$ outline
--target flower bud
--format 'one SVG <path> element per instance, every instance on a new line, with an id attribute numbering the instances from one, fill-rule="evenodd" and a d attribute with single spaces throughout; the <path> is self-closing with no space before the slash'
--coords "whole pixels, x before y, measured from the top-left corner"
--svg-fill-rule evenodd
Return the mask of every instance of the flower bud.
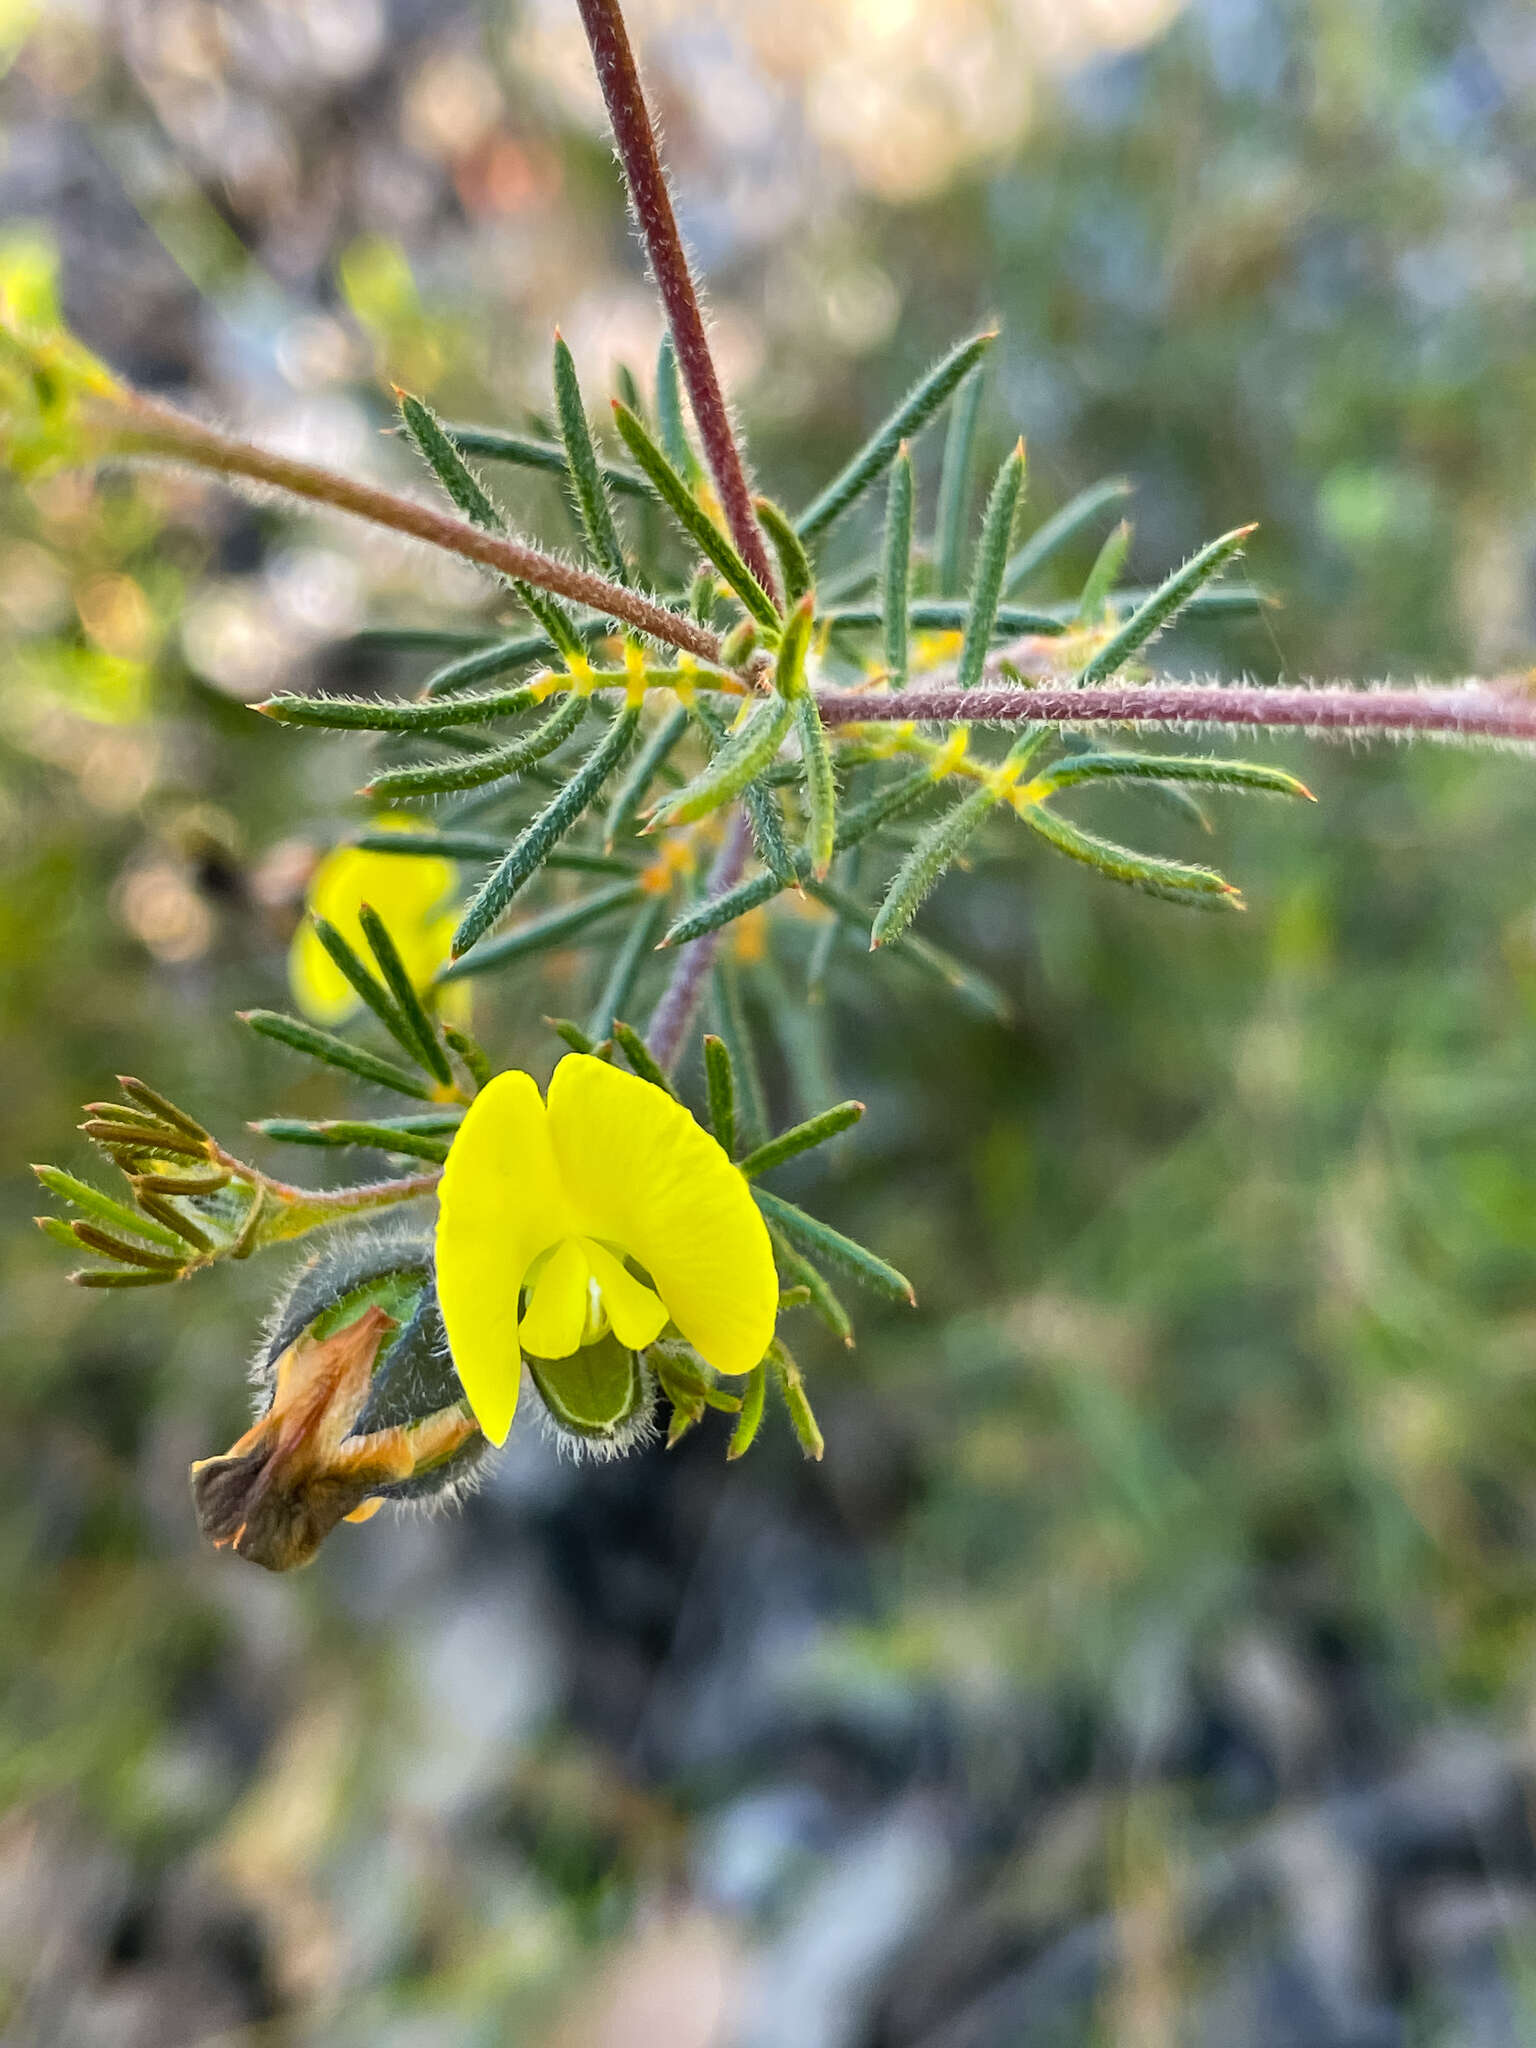
<path id="1" fill-rule="evenodd" d="M 655 1384 L 641 1354 L 626 1349 L 609 1331 L 566 1357 L 551 1361 L 525 1356 L 528 1372 L 558 1439 L 577 1456 L 616 1457 L 648 1439 L 654 1432 Z"/>
<path id="2" fill-rule="evenodd" d="M 421 1499 L 449 1494 L 467 1479 L 488 1449 L 453 1369 L 436 1297 L 430 1243 L 424 1239 L 356 1234 L 336 1239 L 307 1263 L 273 1317 L 256 1358 L 257 1420 L 226 1454 L 193 1464 L 191 1484 L 199 1525 L 211 1541 L 271 1570 L 285 1571 L 307 1563 L 339 1520 L 365 1521 L 386 1499 Z"/>

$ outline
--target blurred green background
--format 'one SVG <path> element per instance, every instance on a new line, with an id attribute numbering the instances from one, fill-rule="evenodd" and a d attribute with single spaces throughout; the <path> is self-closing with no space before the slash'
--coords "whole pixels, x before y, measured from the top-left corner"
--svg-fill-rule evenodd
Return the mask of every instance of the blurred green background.
<path id="1" fill-rule="evenodd" d="M 331 1102 L 229 1016 L 275 999 L 309 861 L 351 816 L 359 754 L 269 729 L 244 707 L 280 682 L 357 680 L 345 638 L 368 619 L 465 622 L 491 595 L 462 569 L 171 475 L 5 485 L 0 511 L 0 1005 L 6 1052 L 5 1374 L 0 1381 L 0 2033 L 23 2044 L 942 2048 L 1045 2044 L 1490 2048 L 1536 2040 L 1536 1279 L 1536 781 L 1520 757 L 1282 745 L 1320 809 L 1229 808 L 1211 852 L 1249 895 L 1247 918 L 1198 920 L 1021 849 L 945 885 L 927 927 L 1007 988 L 1014 1026 L 987 1026 L 849 952 L 789 1036 L 871 1114 L 805 1197 L 913 1274 L 916 1317 L 863 1309 L 855 1354 L 805 1353 L 829 1454 L 806 1470 L 783 1432 L 727 1472 L 722 1428 L 612 1468 L 573 1468 L 528 1422 L 465 1514 L 343 1528 L 304 1576 L 279 1581 L 198 1547 L 184 1471 L 242 1427 L 245 1363 L 276 1272 L 228 1269 L 143 1301 L 80 1294 L 34 1229 L 30 1158 L 85 1164 L 76 1105 L 139 1072 L 233 1138 L 247 1116 Z M 1104 472 L 1134 479 L 1132 581 L 1153 580 L 1215 531 L 1260 519 L 1248 566 L 1282 601 L 1261 619 L 1166 643 L 1188 673 L 1520 678 L 1536 640 L 1536 17 L 1525 0 L 1108 0 L 1065 14 L 1047 0 L 636 0 L 632 13 L 728 375 L 764 483 L 797 502 L 943 346 L 988 314 L 1003 320 L 982 419 L 988 461 L 1024 430 L 1035 518 Z M 557 318 L 590 390 L 652 359 L 660 327 L 628 232 L 572 5 L 412 0 L 8 0 L 0 9 L 3 235 L 57 246 L 71 321 L 124 374 L 287 446 L 398 478 L 381 379 L 398 377 L 458 416 L 516 421 L 539 405 Z M 579 952 L 489 1000 L 479 1022 L 504 1060 L 548 1062 L 535 1020 L 588 971 Z M 528 526 L 561 540 L 554 496 L 518 485 Z"/>

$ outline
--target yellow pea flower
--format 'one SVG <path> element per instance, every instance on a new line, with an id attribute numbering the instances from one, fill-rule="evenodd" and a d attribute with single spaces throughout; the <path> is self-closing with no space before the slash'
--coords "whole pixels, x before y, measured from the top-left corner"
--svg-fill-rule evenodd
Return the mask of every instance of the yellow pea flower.
<path id="1" fill-rule="evenodd" d="M 365 961 L 370 955 L 359 919 L 363 904 L 371 905 L 386 925 L 415 987 L 424 994 L 431 990 L 435 974 L 446 963 L 457 918 L 449 902 L 457 878 L 453 862 L 436 856 L 408 858 L 342 845 L 321 858 L 307 892 L 308 911 L 334 925 Z M 343 1022 L 361 1007 L 360 998 L 322 945 L 308 916 L 294 935 L 289 958 L 289 983 L 296 1004 L 309 1020 L 329 1028 Z M 469 989 L 464 984 L 450 983 L 440 993 L 439 1011 L 461 1023 Z"/>
<path id="2" fill-rule="evenodd" d="M 681 1104 L 657 1087 L 589 1055 L 568 1055 L 557 1065 L 545 1101 L 526 1072 L 504 1071 L 476 1098 L 455 1137 L 442 1181 L 436 1239 L 437 1288 L 450 1348 L 467 1397 L 485 1435 L 500 1444 L 510 1428 L 518 1394 L 523 1347 L 537 1358 L 564 1359 L 609 1330 L 630 1351 L 648 1347 L 671 1321 L 706 1362 L 721 1373 L 744 1374 L 757 1366 L 773 1337 L 779 1286 L 768 1233 L 742 1173 Z"/>

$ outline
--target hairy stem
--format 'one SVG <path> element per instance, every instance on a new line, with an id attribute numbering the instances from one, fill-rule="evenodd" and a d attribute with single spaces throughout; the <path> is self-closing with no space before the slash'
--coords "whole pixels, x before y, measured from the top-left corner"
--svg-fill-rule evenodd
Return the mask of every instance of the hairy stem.
<path id="1" fill-rule="evenodd" d="M 1516 682 L 1417 687 L 1269 687 L 1156 681 L 1144 684 L 1039 687 L 913 688 L 896 692 L 828 691 L 816 695 L 821 717 L 829 725 L 891 722 L 1168 726 L 1297 729 L 1325 738 L 1404 736 L 1536 743 L 1536 699 Z"/>
<path id="2" fill-rule="evenodd" d="M 635 214 L 670 328 L 674 349 L 732 539 L 756 579 L 770 596 L 777 598 L 776 583 L 709 344 L 702 312 L 679 230 L 619 0 L 577 0 Z"/>
<path id="3" fill-rule="evenodd" d="M 718 928 L 685 945 L 652 1015 L 645 1037 L 653 1056 L 664 1071 L 671 1072 L 681 1052 L 721 936 Z M 745 811 L 739 809 L 706 883 L 709 898 L 723 895 L 739 881 L 753 840 Z"/>
<path id="4" fill-rule="evenodd" d="M 683 615 L 526 544 L 484 530 L 423 503 L 229 436 L 169 407 L 134 394 L 113 408 L 110 420 L 113 452 L 159 458 L 257 482 L 409 535 L 631 625 L 652 638 L 714 663 L 720 659 L 720 638 Z"/>

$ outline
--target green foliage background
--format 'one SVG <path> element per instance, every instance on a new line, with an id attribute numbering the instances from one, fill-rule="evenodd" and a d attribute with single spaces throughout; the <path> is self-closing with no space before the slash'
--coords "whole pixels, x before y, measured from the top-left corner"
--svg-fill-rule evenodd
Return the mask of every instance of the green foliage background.
<path id="1" fill-rule="evenodd" d="M 1014 1028 L 987 1027 L 843 951 L 820 1012 L 792 1011 L 774 1078 L 787 1104 L 806 1061 L 871 1112 L 813 1194 L 820 1213 L 886 1252 L 918 1285 L 916 1318 L 865 1310 L 857 1353 L 808 1355 L 829 1459 L 808 1481 L 783 1444 L 753 1488 L 851 1529 L 874 1577 L 868 1623 L 828 1632 L 817 1669 L 830 1692 L 887 1684 L 987 1715 L 1063 1715 L 1109 1804 L 1089 1901 L 1241 1832 L 1167 1731 L 1259 1641 L 1322 1716 L 1270 1788 L 1277 1800 L 1380 1777 L 1450 1719 L 1518 1737 L 1534 1702 L 1536 784 L 1520 758 L 1271 748 L 1318 792 L 1318 812 L 1232 805 L 1219 820 L 1219 864 L 1245 886 L 1246 919 L 1187 919 L 1037 856 L 948 881 L 924 917 L 1013 997 Z M 268 729 L 233 699 L 238 609 L 332 561 L 359 581 L 357 609 L 431 618 L 484 601 L 409 564 L 360 567 L 354 540 L 170 480 L 10 488 L 0 516 L 6 683 L 0 710 L 0 976 L 8 1135 L 0 1538 L 10 1614 L 0 1638 L 0 1852 L 77 1894 L 98 1865 L 125 1888 L 211 1871 L 262 1927 L 274 2010 L 296 2039 L 391 2041 L 402 2014 L 436 2016 L 443 2040 L 542 2039 L 675 1860 L 675 1786 L 625 1792 L 622 1765 L 538 1700 L 412 1864 L 395 1776 L 456 1743 L 463 1708 L 421 1669 L 433 1600 L 454 1575 L 534 1570 L 516 1508 L 498 1497 L 460 1530 L 344 1530 L 304 1580 L 274 1585 L 197 1549 L 182 1474 L 242 1426 L 244 1361 L 272 1276 L 258 1269 L 132 1302 L 75 1295 L 34 1231 L 26 1159 L 45 1158 L 115 1069 L 144 1074 L 229 1132 L 279 1099 L 324 1115 L 331 1099 L 228 1017 L 278 996 L 297 868 L 278 843 L 343 819 L 357 757 Z M 688 23 L 657 31 L 680 193 L 726 330 L 766 334 L 738 397 L 760 475 L 794 503 L 974 317 L 1002 315 L 981 467 L 1024 425 L 1037 516 L 1104 471 L 1136 480 L 1134 571 L 1151 581 L 1211 532 L 1259 518 L 1249 569 L 1283 598 L 1267 619 L 1179 640 L 1173 665 L 1324 677 L 1513 672 L 1531 663 L 1536 482 L 1536 49 L 1517 5 L 1206 0 L 1149 43 L 1054 82 L 1021 142 L 909 205 L 883 203 L 840 168 L 815 206 L 757 240 L 711 196 L 719 144 L 690 94 Z M 546 93 L 498 18 L 402 23 L 365 70 L 291 108 L 290 192 L 193 154 L 175 124 L 176 53 L 65 9 L 36 32 L 6 79 L 6 211 L 53 225 L 79 331 L 121 365 L 278 413 L 319 399 L 270 365 L 341 336 L 340 425 L 386 416 L 366 392 L 375 359 L 459 416 L 508 416 L 540 390 L 549 318 L 585 304 L 593 376 L 640 288 L 601 141 Z M 446 57 L 483 75 L 534 190 L 530 224 L 486 201 L 491 171 L 409 139 L 410 79 Z M 321 186 L 336 105 L 429 201 L 401 224 L 357 173 L 308 249 L 295 246 L 296 197 Z M 32 1963 L 15 1919 L 0 1928 L 0 2011 L 39 2031 Z M 854 349 L 827 309 L 849 273 L 897 309 L 876 341 Z M 517 984 L 485 1035 L 521 1059 L 553 991 Z M 536 1853 L 487 1844 L 473 1816 L 508 1801 L 537 1811 Z M 363 1939 L 356 1873 L 381 1856 L 394 1870 L 386 1937 Z M 147 2039 L 226 2039 L 184 1986 Z M 317 598 L 291 660 L 348 681 Z M 224 52 L 237 114 L 280 104 L 236 43 Z M 1147 1837 L 1135 1757 L 1152 1755 L 1169 1793 Z M 1104 2039 L 1143 2039 L 1122 1999 L 1096 2018 Z M 330 1949 L 305 1948 L 304 1900 L 316 1900 Z M 92 1983 L 112 1975 L 90 1931 L 79 1936 Z M 533 525 L 559 539 L 558 506 L 535 492 Z M 460 1873 L 447 1903 L 425 1902 L 441 1864 Z M 812 163 L 791 125 L 763 146 Z M 49 184 L 49 151 L 91 171 Z M 203 592 L 203 640 L 176 625 Z"/>

